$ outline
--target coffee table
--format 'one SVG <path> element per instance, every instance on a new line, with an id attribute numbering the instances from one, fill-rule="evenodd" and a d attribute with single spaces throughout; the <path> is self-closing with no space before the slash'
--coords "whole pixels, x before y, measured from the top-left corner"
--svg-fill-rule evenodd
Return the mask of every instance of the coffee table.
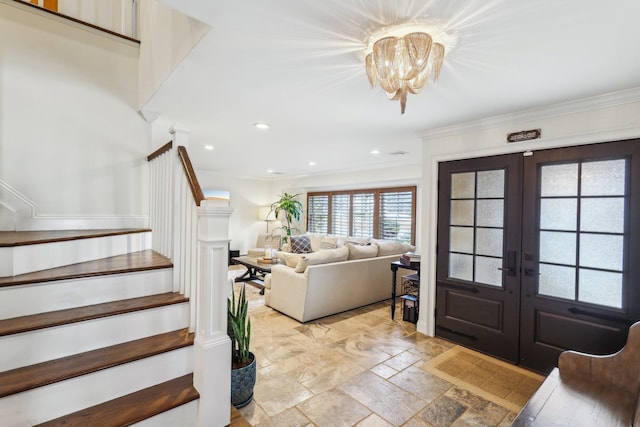
<path id="1" fill-rule="evenodd" d="M 235 278 L 235 282 L 245 282 L 261 289 L 260 294 L 264 294 L 264 277 L 266 274 L 271 272 L 271 267 L 279 263 L 279 259 L 274 259 L 272 263 L 267 263 L 259 262 L 258 258 L 247 256 L 240 256 L 231 258 L 232 263 L 242 265 L 247 268 L 247 272 L 243 275 Z"/>

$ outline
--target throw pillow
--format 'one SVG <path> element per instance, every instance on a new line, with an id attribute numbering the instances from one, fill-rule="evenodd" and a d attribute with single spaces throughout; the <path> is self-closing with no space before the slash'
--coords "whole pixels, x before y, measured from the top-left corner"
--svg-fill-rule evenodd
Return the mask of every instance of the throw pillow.
<path id="1" fill-rule="evenodd" d="M 367 245 L 371 242 L 369 237 L 348 237 L 346 243 L 349 243 L 355 245 Z"/>
<path id="2" fill-rule="evenodd" d="M 308 236 L 304 235 L 298 236 L 290 236 L 291 252 L 300 254 L 312 252 L 310 240 Z"/>
<path id="3" fill-rule="evenodd" d="M 416 247 L 410 244 L 402 242 L 396 241 L 378 241 L 377 243 L 379 247 L 378 256 L 394 255 L 398 254 L 402 254 L 410 251 L 414 251 Z"/>
<path id="4" fill-rule="evenodd" d="M 301 258 L 301 254 L 289 253 L 284 253 L 283 256 L 285 264 L 289 267 L 294 268 L 295 268 L 297 264 L 298 264 Z"/>
<path id="5" fill-rule="evenodd" d="M 346 246 L 349 251 L 349 255 L 348 259 L 351 260 L 371 258 L 378 256 L 378 244 L 373 244 L 364 246 L 350 243 L 347 243 Z"/>
<path id="6" fill-rule="evenodd" d="M 323 237 L 320 244 L 320 249 L 322 250 L 331 249 L 335 249 L 337 246 L 337 238 L 327 237 Z"/>
<path id="7" fill-rule="evenodd" d="M 300 260 L 294 269 L 298 273 L 304 273 L 308 266 L 313 265 L 317 265 L 330 263 L 344 261 L 348 260 L 349 252 L 347 247 L 325 250 L 313 253 L 305 254 L 300 256 Z"/>

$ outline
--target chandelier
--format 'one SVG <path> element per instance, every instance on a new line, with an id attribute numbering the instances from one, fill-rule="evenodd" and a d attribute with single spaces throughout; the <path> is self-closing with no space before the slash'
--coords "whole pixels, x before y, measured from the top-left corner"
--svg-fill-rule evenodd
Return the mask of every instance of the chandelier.
<path id="1" fill-rule="evenodd" d="M 417 94 L 421 92 L 429 79 L 436 81 L 442 68 L 445 51 L 445 44 L 451 46 L 455 41 L 451 36 L 438 30 L 432 31 L 419 24 L 402 24 L 382 28 L 371 35 L 365 52 L 365 62 L 368 79 L 373 89 L 377 81 L 390 100 L 399 100 L 401 105 L 401 114 L 405 113 L 407 93 Z"/>

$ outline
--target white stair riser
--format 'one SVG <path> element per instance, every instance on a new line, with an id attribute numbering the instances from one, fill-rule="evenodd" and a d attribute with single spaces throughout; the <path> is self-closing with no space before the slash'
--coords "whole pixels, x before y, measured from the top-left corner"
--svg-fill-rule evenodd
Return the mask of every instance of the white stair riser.
<path id="1" fill-rule="evenodd" d="M 198 408 L 199 400 L 193 401 L 157 415 L 148 419 L 131 425 L 134 427 L 174 427 L 178 426 L 183 427 L 197 427 L 197 422 Z"/>
<path id="2" fill-rule="evenodd" d="M 0 372 L 67 356 L 74 354 L 188 327 L 189 323 L 189 303 L 182 303 L 119 315 L 18 334 L 0 337 L 0 346 L 3 350 L 0 354 Z"/>
<path id="3" fill-rule="evenodd" d="M 193 369 L 193 347 L 191 346 L 111 368 L 13 395 L 0 400 L 0 417 L 3 426 L 29 426 L 62 416 L 163 382 L 191 373 Z"/>
<path id="4" fill-rule="evenodd" d="M 61 281 L 43 282 L 33 284 L 8 287 L 0 290 L 2 309 L 0 313 L 0 319 L 7 319 L 22 316 L 83 306 L 168 292 L 172 292 L 172 268 L 101 276 Z"/>
<path id="5" fill-rule="evenodd" d="M 12 276 L 88 261 L 145 250 L 151 248 L 151 232 L 129 234 L 82 239 L 39 244 L 0 248 L 0 276 Z"/>

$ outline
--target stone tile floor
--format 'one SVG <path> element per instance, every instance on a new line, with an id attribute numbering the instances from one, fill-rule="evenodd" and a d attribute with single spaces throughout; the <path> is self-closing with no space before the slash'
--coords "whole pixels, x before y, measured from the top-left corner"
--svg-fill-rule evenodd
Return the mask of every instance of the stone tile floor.
<path id="1" fill-rule="evenodd" d="M 258 366 L 253 402 L 239 411 L 255 427 L 312 426 L 412 426 L 509 426 L 519 410 L 542 382 L 544 377 L 456 345 L 443 339 L 428 337 L 416 332 L 415 325 L 398 319 L 398 309 L 395 322 L 390 319 L 389 301 L 380 303 L 303 324 L 265 306 L 258 289 L 247 286 L 252 327 L 251 350 L 256 354 Z"/>

